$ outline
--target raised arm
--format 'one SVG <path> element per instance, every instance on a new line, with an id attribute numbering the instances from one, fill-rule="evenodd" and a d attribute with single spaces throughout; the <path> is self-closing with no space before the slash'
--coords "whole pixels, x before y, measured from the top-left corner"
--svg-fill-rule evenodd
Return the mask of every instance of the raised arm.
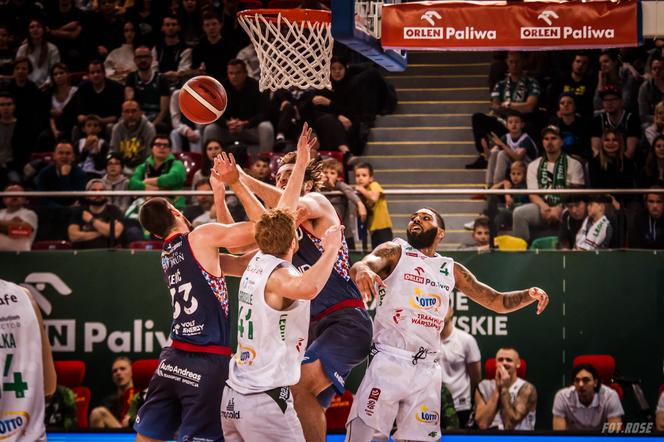
<path id="1" fill-rule="evenodd" d="M 456 288 L 474 301 L 491 310 L 498 313 L 509 313 L 520 309 L 538 300 L 537 312 L 538 316 L 545 309 L 549 302 L 548 296 L 542 289 L 535 287 L 529 289 L 509 292 L 500 292 L 485 284 L 479 282 L 469 270 L 459 263 L 455 263 L 454 268 L 454 272 Z"/>
<path id="2" fill-rule="evenodd" d="M 535 388 L 531 383 L 526 383 L 520 390 L 513 404 L 510 402 L 509 388 L 502 388 L 499 395 L 500 399 L 500 410 L 505 430 L 513 430 L 526 416 L 535 405 L 537 401 L 537 393 Z"/>
<path id="3" fill-rule="evenodd" d="M 235 277 L 241 277 L 249 263 L 258 250 L 259 249 L 254 249 L 242 255 L 233 255 L 224 253 L 219 255 L 219 260 L 221 268 L 225 275 Z"/>
<path id="4" fill-rule="evenodd" d="M 249 190 L 258 196 L 268 208 L 275 208 L 279 202 L 283 191 L 274 186 L 254 178 L 239 169 L 238 170 L 240 177 L 240 181 L 247 186 Z"/>
<path id="5" fill-rule="evenodd" d="M 242 222 L 229 225 L 216 223 L 208 223 L 199 226 L 191 232 L 189 236 L 190 240 L 213 247 L 231 249 L 244 247 L 255 242 L 254 235 L 255 222 Z"/>
<path id="6" fill-rule="evenodd" d="M 211 185 L 214 179 L 216 183 L 228 184 L 242 204 L 248 217 L 252 221 L 258 221 L 265 211 L 265 208 L 251 191 L 239 179 L 240 175 L 238 167 L 232 154 L 228 155 L 223 153 L 214 159 L 214 165 L 211 171 Z"/>
<path id="7" fill-rule="evenodd" d="M 367 255 L 360 261 L 356 263 L 351 267 L 350 272 L 351 277 L 358 287 L 364 299 L 368 301 L 373 296 L 378 297 L 379 295 L 376 289 L 376 284 L 380 287 L 385 287 L 383 279 L 388 277 L 392 272 L 396 266 L 401 256 L 401 246 L 394 242 L 390 241 L 380 245 L 371 253 Z"/>
<path id="8" fill-rule="evenodd" d="M 310 151 L 317 141 L 315 137 L 311 138 L 312 130 L 305 121 L 302 132 L 298 140 L 296 160 L 294 167 L 285 189 L 280 198 L 277 205 L 278 208 L 285 208 L 295 212 L 297 208 L 302 191 L 306 169 L 310 159 Z"/>

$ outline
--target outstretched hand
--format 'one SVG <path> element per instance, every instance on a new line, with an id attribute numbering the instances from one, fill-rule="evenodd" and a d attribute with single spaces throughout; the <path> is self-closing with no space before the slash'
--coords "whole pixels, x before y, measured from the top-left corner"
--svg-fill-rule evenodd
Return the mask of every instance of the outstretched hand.
<path id="1" fill-rule="evenodd" d="M 537 287 L 531 287 L 529 290 L 530 297 L 538 301 L 537 308 L 537 315 L 541 314 L 549 304 L 549 297 L 545 291 Z"/>
<path id="2" fill-rule="evenodd" d="M 238 182 L 239 178 L 239 171 L 233 155 L 231 154 L 227 155 L 224 151 L 215 158 L 213 167 L 211 170 L 211 179 L 213 175 L 217 179 L 221 180 L 224 184 L 232 185 Z"/>
<path id="3" fill-rule="evenodd" d="M 308 164 L 311 158 L 311 149 L 315 146 L 317 142 L 317 138 L 312 136 L 312 128 L 305 122 L 300 136 L 298 140 L 297 147 L 297 157 L 296 161 L 301 162 Z"/>
<path id="4" fill-rule="evenodd" d="M 386 285 L 378 274 L 366 267 L 358 271 L 355 277 L 354 281 L 360 292 L 364 301 L 367 303 L 371 302 L 372 297 L 378 299 L 380 295 L 379 294 L 380 288 L 385 289 Z"/>

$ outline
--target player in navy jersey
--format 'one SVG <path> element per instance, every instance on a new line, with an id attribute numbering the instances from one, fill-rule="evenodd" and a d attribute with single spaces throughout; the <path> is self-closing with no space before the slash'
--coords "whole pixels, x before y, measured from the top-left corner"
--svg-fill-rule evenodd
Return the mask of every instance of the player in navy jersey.
<path id="1" fill-rule="evenodd" d="M 350 265 L 347 245 L 344 241 L 340 249 L 334 271 L 318 296 L 311 302 L 309 336 L 309 345 L 305 354 L 299 383 L 293 387 L 294 404 L 307 441 L 324 441 L 326 436 L 325 411 L 336 393 L 342 394 L 345 390 L 345 381 L 352 368 L 364 361 L 370 350 L 372 334 L 372 324 L 359 291 L 349 275 Z M 302 271 L 306 270 L 321 257 L 323 249 L 320 239 L 328 228 L 341 224 L 338 214 L 328 199 L 317 191 L 322 181 L 322 167 L 317 161 L 307 161 L 302 192 L 297 202 L 299 227 L 297 231 L 299 247 L 293 258 L 293 264 Z M 299 139 L 297 152 L 288 153 L 283 159 L 277 175 L 277 188 L 252 178 L 231 164 L 226 163 L 226 173 L 221 173 L 221 179 L 231 186 L 232 191 L 243 182 L 271 209 L 278 206 L 290 177 L 294 170 L 297 156 L 310 156 L 309 150 L 316 142 L 306 124 Z M 239 194 L 240 200 L 247 211 L 252 210 L 253 202 Z"/>
<path id="2" fill-rule="evenodd" d="M 219 248 L 225 248 L 231 251 L 249 247 L 254 243 L 254 222 L 230 224 L 205 223 L 194 230 L 188 220 L 165 198 L 152 198 L 141 207 L 139 218 L 142 225 L 154 235 L 164 240 L 161 256 L 161 264 L 171 297 L 173 319 L 170 336 L 173 344 L 162 351 L 158 368 L 150 381 L 146 401 L 139 411 L 136 421 L 137 441 L 171 440 L 176 436 L 178 441 L 223 441 L 220 414 L 220 406 L 224 383 L 228 376 L 229 358 L 230 320 L 227 287 L 223 275 L 241 276 L 254 253 L 241 256 L 219 255 Z M 223 183 L 216 181 L 214 170 L 211 179 L 217 205 L 218 219 L 232 221 L 226 207 Z"/>

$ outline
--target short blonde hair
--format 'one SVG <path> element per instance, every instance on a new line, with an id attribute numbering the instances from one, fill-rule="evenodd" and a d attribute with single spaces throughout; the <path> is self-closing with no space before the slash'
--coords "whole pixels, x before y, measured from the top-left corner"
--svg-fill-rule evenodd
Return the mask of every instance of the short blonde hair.
<path id="1" fill-rule="evenodd" d="M 289 210 L 281 209 L 270 209 L 265 212 L 257 223 L 255 229 L 255 240 L 261 252 L 275 256 L 281 257 L 287 254 L 295 237 L 295 221 L 293 213 Z"/>
<path id="2" fill-rule="evenodd" d="M 510 170 L 517 169 L 519 169 L 525 172 L 527 168 L 524 162 L 517 160 L 512 163 L 510 167 Z"/>
<path id="3" fill-rule="evenodd" d="M 330 169 L 334 169 L 339 175 L 343 172 L 343 168 L 341 163 L 337 160 L 334 158 L 328 158 L 322 161 L 322 168 L 323 170 Z"/>

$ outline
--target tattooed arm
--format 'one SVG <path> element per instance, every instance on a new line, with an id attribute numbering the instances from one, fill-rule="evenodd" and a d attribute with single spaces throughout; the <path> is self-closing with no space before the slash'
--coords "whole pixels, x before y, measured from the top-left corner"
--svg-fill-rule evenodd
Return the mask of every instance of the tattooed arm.
<path id="1" fill-rule="evenodd" d="M 545 309 L 549 302 L 548 295 L 541 289 L 534 287 L 525 290 L 506 292 L 500 292 L 485 284 L 479 282 L 473 274 L 469 270 L 459 263 L 455 263 L 454 268 L 454 273 L 456 284 L 456 288 L 476 302 L 485 307 L 497 313 L 509 313 L 520 309 L 538 300 L 537 314 L 538 315 Z"/>
<path id="2" fill-rule="evenodd" d="M 358 287 L 364 299 L 368 301 L 372 295 L 378 297 L 376 286 L 385 287 L 382 280 L 390 275 L 398 263 L 401 253 L 401 246 L 394 242 L 390 241 L 380 245 L 371 253 L 367 255 L 360 261 L 354 264 L 350 271 L 351 277 Z"/>
<path id="3" fill-rule="evenodd" d="M 520 390 L 513 404 L 510 401 L 510 397 L 508 388 L 502 388 L 499 393 L 500 411 L 505 430 L 513 430 L 526 416 L 529 412 L 535 408 L 537 401 L 537 393 L 535 387 L 529 383 L 525 383 Z"/>

